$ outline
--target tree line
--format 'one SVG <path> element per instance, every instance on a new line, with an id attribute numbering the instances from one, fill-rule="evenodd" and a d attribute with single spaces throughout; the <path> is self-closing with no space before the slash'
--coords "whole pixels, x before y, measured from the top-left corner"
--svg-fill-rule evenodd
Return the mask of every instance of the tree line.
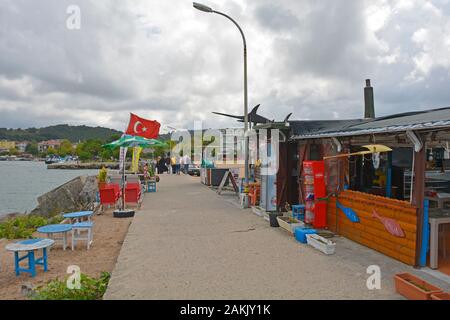
<path id="1" fill-rule="evenodd" d="M 39 152 L 37 142 L 32 142 L 28 144 L 25 150 L 25 153 L 30 154 L 36 157 L 59 156 L 59 157 L 74 156 L 78 157 L 79 160 L 84 161 L 106 161 L 117 160 L 119 157 L 119 148 L 113 150 L 102 147 L 105 144 L 111 142 L 120 138 L 121 134 L 113 134 L 107 140 L 95 139 L 90 139 L 80 142 L 75 145 L 67 139 L 62 140 L 60 146 L 56 148 L 49 147 L 45 152 Z M 149 153 L 142 153 L 141 158 L 151 158 L 164 155 L 167 151 L 165 148 L 154 148 L 153 152 Z M 18 155 L 19 151 L 16 149 L 10 149 L 9 152 L 5 152 L 4 154 L 14 155 Z M 127 157 L 132 157 L 132 150 L 130 147 L 127 153 Z"/>

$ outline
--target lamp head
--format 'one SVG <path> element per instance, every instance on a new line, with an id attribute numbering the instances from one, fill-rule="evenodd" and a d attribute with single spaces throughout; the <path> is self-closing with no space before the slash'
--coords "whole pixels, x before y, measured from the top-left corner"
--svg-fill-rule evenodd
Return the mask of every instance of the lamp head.
<path id="1" fill-rule="evenodd" d="M 211 13 L 213 11 L 212 8 L 209 7 L 205 5 L 199 3 L 193 2 L 193 7 L 201 11 Z"/>

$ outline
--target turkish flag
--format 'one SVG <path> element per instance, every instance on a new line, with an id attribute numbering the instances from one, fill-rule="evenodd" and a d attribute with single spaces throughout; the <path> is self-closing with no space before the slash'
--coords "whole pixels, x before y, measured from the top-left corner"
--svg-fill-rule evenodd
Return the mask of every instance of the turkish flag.
<path id="1" fill-rule="evenodd" d="M 155 120 L 150 120 L 144 119 L 130 112 L 130 119 L 128 127 L 126 131 L 126 134 L 152 139 L 156 139 L 159 135 L 160 123 Z"/>

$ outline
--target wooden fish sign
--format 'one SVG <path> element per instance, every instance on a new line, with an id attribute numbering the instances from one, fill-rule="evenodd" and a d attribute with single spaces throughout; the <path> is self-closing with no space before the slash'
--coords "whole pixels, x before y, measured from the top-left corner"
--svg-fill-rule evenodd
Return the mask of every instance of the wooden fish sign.
<path id="1" fill-rule="evenodd" d="M 372 218 L 375 218 L 379 220 L 384 226 L 387 231 L 391 234 L 397 237 L 405 237 L 405 235 L 401 227 L 397 221 L 393 219 L 389 218 L 383 217 L 380 215 L 378 213 L 375 209 L 373 209 Z"/>
<path id="2" fill-rule="evenodd" d="M 359 223 L 360 221 L 360 220 L 357 214 L 353 209 L 345 207 L 339 202 L 337 202 L 336 205 L 346 216 L 351 222 L 355 223 Z"/>

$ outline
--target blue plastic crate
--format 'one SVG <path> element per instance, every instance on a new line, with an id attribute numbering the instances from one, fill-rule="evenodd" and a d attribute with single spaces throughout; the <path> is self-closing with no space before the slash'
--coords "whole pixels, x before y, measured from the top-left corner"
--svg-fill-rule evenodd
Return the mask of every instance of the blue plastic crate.
<path id="1" fill-rule="evenodd" d="M 147 192 L 156 192 L 156 182 L 152 181 L 151 181 L 147 183 Z"/>
<path id="2" fill-rule="evenodd" d="M 302 243 L 307 243 L 306 234 L 316 234 L 317 232 L 317 230 L 308 228 L 303 228 L 299 227 L 295 229 L 295 236 L 296 240 Z"/>
<path id="3" fill-rule="evenodd" d="M 305 205 L 292 205 L 292 214 L 293 218 L 299 220 L 304 221 L 305 211 Z"/>

